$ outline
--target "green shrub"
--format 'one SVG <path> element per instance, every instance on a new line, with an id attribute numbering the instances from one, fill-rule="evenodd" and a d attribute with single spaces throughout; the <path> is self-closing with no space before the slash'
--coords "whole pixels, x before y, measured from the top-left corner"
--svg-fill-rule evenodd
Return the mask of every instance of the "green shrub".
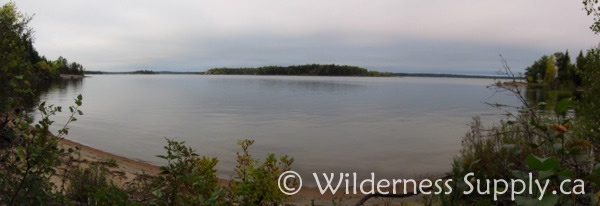
<path id="1" fill-rule="evenodd" d="M 582 99 L 563 98 L 559 101 L 552 99 L 539 103 L 533 103 L 521 95 L 524 93 L 518 88 L 508 87 L 497 85 L 502 90 L 511 92 L 523 102 L 517 113 L 508 113 L 507 118 L 490 127 L 482 127 L 478 117 L 474 119 L 470 131 L 463 137 L 461 154 L 456 158 L 451 174 L 453 178 L 453 185 L 455 189 L 451 195 L 441 195 L 429 203 L 441 203 L 445 205 L 469 205 L 473 204 L 484 205 L 509 204 L 528 205 L 542 204 L 547 205 L 596 205 L 598 201 L 597 193 L 600 189 L 600 169 L 599 158 L 596 154 L 598 149 L 597 131 L 589 130 L 591 125 L 600 121 L 597 115 L 599 111 L 591 109 L 597 103 L 595 94 L 588 92 L 597 90 L 599 83 L 588 84 Z M 558 193 L 554 196 L 550 190 L 543 193 L 534 189 L 532 194 L 517 195 L 514 200 L 508 193 L 501 195 L 495 201 L 492 195 L 482 195 L 478 194 L 462 195 L 466 188 L 463 178 L 468 172 L 472 172 L 476 175 L 470 181 L 495 179 L 528 181 L 528 173 L 532 174 L 533 178 L 549 182 L 549 188 L 558 188 L 563 180 L 583 179 L 584 185 L 576 189 L 581 195 L 570 195 Z M 581 76 L 585 78 L 592 74 L 583 72 Z M 536 199 L 543 194 L 543 200 Z M 577 109 L 573 115 L 572 107 Z M 495 104 L 500 107 L 505 105 Z"/>
<path id="2" fill-rule="evenodd" d="M 108 169 L 96 163 L 86 168 L 79 167 L 72 171 L 68 176 L 68 185 L 66 188 L 66 197 L 80 205 L 124 205 L 128 203 L 128 194 L 123 190 L 118 187 L 111 181 Z"/>
<path id="3" fill-rule="evenodd" d="M 161 172 L 156 178 L 154 183 L 156 187 L 153 192 L 159 205 L 206 205 L 210 202 L 213 205 L 222 205 L 227 203 L 223 190 L 219 187 L 215 169 L 214 168 L 218 161 L 216 158 L 199 157 L 190 147 L 186 147 L 183 142 L 178 142 L 173 140 L 167 139 L 168 145 L 164 147 L 166 150 L 167 154 L 157 156 L 167 161 L 167 165 L 160 167 Z"/>
<path id="4" fill-rule="evenodd" d="M 248 149 L 254 140 L 242 140 L 238 143 L 242 148 L 242 153 L 237 153 L 237 165 L 235 169 L 237 175 L 229 183 L 227 188 L 218 184 L 215 167 L 218 161 L 216 158 L 209 158 L 197 155 L 190 147 L 186 147 L 183 142 L 179 142 L 167 139 L 168 145 L 164 147 L 167 154 L 157 156 L 167 161 L 167 165 L 160 167 L 161 172 L 157 177 L 141 175 L 133 182 L 128 184 L 130 193 L 137 200 L 148 203 L 153 203 L 161 205 L 276 205 L 281 204 L 289 197 L 279 191 L 277 181 L 280 174 L 290 169 L 293 159 L 283 156 L 278 159 L 272 153 L 261 163 L 253 159 Z M 150 187 L 153 194 L 134 192 L 139 190 L 148 191 Z"/>
<path id="5" fill-rule="evenodd" d="M 67 125 L 71 122 L 76 121 L 76 115 L 82 115 L 82 112 L 78 109 L 82 102 L 82 98 L 80 94 L 75 100 L 76 106 L 69 107 L 71 114 L 67 122 L 63 128 L 59 130 L 58 135 L 54 136 L 49 133 L 49 127 L 53 122 L 50 117 L 61 111 L 61 107 L 47 106 L 42 102 L 38 108 L 42 118 L 32 127 L 33 119 L 25 112 L 19 112 L 8 116 L 14 116 L 11 122 L 11 126 L 8 132 L 15 137 L 17 141 L 9 142 L 4 148 L 0 149 L 0 203 L 4 203 L 10 205 L 32 205 L 45 204 L 56 200 L 59 195 L 55 192 L 56 187 L 54 183 L 50 181 L 51 177 L 57 174 L 56 169 L 61 165 L 63 160 L 71 154 L 72 150 L 59 149 L 58 144 L 61 137 L 69 133 Z"/>
<path id="6" fill-rule="evenodd" d="M 278 190 L 278 178 L 280 174 L 291 169 L 291 165 L 294 160 L 285 155 L 278 159 L 274 154 L 269 154 L 265 160 L 261 163 L 253 158 L 249 152 L 249 147 L 255 142 L 252 140 L 242 140 L 237 143 L 242 147 L 242 153 L 237 152 L 237 165 L 235 169 L 237 176 L 231 180 L 229 186 L 232 195 L 231 200 L 238 205 L 276 205 L 281 204 L 289 197 Z"/>

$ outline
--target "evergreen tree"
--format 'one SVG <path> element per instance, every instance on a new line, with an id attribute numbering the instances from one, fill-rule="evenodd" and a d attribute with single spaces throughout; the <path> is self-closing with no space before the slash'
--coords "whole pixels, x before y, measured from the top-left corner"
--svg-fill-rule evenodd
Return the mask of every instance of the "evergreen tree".
<path id="1" fill-rule="evenodd" d="M 582 51 L 580 49 L 580 52 L 576 59 L 576 68 L 573 76 L 573 80 L 576 86 L 580 86 L 582 83 L 581 73 L 583 72 L 584 67 L 586 67 L 587 61 L 586 57 L 584 56 Z"/>
<path id="2" fill-rule="evenodd" d="M 571 59 L 568 50 L 564 53 L 564 54 L 559 52 L 555 53 L 556 61 L 556 67 L 558 67 L 558 80 L 561 85 L 568 86 L 573 86 L 574 82 L 575 66 L 571 63 Z"/>
<path id="3" fill-rule="evenodd" d="M 554 86 L 556 81 L 556 77 L 557 73 L 555 63 L 555 59 L 553 55 L 551 55 L 548 59 L 546 65 L 544 79 L 544 83 L 545 83 L 551 86 Z"/>

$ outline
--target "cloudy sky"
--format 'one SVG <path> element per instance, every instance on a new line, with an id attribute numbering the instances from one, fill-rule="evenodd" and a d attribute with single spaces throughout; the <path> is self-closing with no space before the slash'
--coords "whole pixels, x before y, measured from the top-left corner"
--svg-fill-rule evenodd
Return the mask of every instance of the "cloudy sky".
<path id="1" fill-rule="evenodd" d="M 354 65 L 376 70 L 395 72 L 428 72 L 492 74 L 501 67 L 499 54 L 503 55 L 515 70 L 520 71 L 542 55 L 568 49 L 573 59 L 577 52 L 597 46 L 600 38 L 588 29 L 593 19 L 585 14 L 580 0 L 511 0 L 493 1 L 471 0 L 300 0 L 213 0 L 167 1 L 163 0 L 93 1 L 69 0 L 39 1 L 28 0 L 16 2 L 20 11 L 34 17 L 30 25 L 35 31 L 35 45 L 39 52 L 52 60 L 61 55 L 72 61 L 81 62 L 88 70 L 127 71 L 140 69 L 182 71 L 203 71 L 215 67 L 245 67 L 269 65 L 291 65 L 311 63 Z"/>

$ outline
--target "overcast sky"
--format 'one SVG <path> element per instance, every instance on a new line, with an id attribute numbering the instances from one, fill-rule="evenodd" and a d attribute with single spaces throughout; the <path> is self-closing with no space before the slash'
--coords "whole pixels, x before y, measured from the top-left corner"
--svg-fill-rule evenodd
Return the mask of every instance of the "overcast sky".
<path id="1" fill-rule="evenodd" d="M 215 67 L 248 67 L 268 65 L 291 65 L 313 63 L 354 65 L 376 70 L 395 72 L 429 72 L 491 74 L 501 67 L 499 54 L 503 55 L 514 70 L 521 71 L 542 55 L 569 49 L 572 59 L 579 51 L 598 46 L 600 38 L 588 29 L 593 20 L 584 13 L 581 0 L 511 0 L 493 1 L 471 0 L 300 0 L 212 0 L 176 1 L 154 0 L 107 0 L 99 1 L 65 0 L 41 1 L 26 0 L 16 2 L 20 12 L 35 16 L 30 24 L 35 32 L 37 50 L 51 60 L 62 55 L 70 61 L 76 61 L 84 65 L 87 70 L 127 71 L 140 69 L 182 71 L 203 71 Z"/>

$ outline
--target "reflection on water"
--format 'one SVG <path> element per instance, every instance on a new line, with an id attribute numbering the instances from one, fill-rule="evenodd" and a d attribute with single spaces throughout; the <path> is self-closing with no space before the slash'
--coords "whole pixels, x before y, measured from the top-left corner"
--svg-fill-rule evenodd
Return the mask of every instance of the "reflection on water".
<path id="1" fill-rule="evenodd" d="M 162 165 L 162 161 L 154 156 L 163 153 L 164 136 L 185 142 L 203 155 L 218 157 L 220 161 L 217 167 L 221 177 L 227 178 L 231 177 L 235 162 L 235 152 L 240 151 L 235 141 L 246 138 L 257 140 L 250 150 L 259 157 L 264 157 L 268 153 L 287 154 L 295 158 L 294 169 L 304 175 L 314 172 L 356 172 L 367 174 L 372 171 L 382 178 L 394 178 L 414 177 L 420 174 L 442 173 L 448 170 L 452 159 L 459 151 L 461 138 L 467 131 L 471 116 L 501 112 L 484 104 L 484 102 L 498 102 L 515 105 L 519 104 L 514 97 L 502 94 L 493 95 L 486 87 L 492 80 L 476 79 L 332 77 L 264 76 L 145 75 L 96 75 L 77 82 L 67 83 L 53 87 L 43 98 L 49 103 L 65 106 L 72 105 L 73 99 L 79 92 L 84 96 L 82 111 L 86 114 L 72 125 L 68 138 L 110 152 Z M 66 120 L 66 115 L 57 118 L 57 123 Z"/>
<path id="2" fill-rule="evenodd" d="M 77 92 L 81 92 L 81 88 L 86 78 L 73 78 L 71 79 L 62 79 L 54 81 L 50 84 L 44 86 L 40 88 L 40 95 L 42 100 L 47 99 L 48 96 L 52 96 L 53 98 L 66 99 L 66 98 L 70 99 L 74 98 L 72 95 Z"/>
<path id="3" fill-rule="evenodd" d="M 525 96 L 528 102 L 532 103 L 532 105 L 538 105 L 540 110 L 550 110 L 554 109 L 554 105 L 560 100 L 564 98 L 568 98 L 572 97 L 579 98 L 578 94 L 570 90 L 560 90 L 545 88 L 536 88 L 525 88 Z M 543 102 L 545 104 L 538 104 Z"/>
<path id="4" fill-rule="evenodd" d="M 349 92 L 355 92 L 361 89 L 365 89 L 366 86 L 361 84 L 355 84 L 347 83 L 340 81 L 329 81 L 307 80 L 297 80 L 275 79 L 261 79 L 258 81 L 262 88 L 269 89 L 276 89 L 293 90 L 290 92 L 319 92 L 326 93 Z"/>
<path id="5" fill-rule="evenodd" d="M 63 98 L 71 98 L 72 92 L 79 91 L 82 84 L 83 80 L 79 78 L 72 79 L 61 79 L 52 81 L 52 83 L 40 83 L 37 88 L 34 88 L 33 91 L 34 92 L 32 96 L 26 96 L 24 100 L 24 108 L 29 112 L 34 114 L 37 110 L 37 106 L 39 105 L 39 101 L 47 99 L 48 94 L 54 92 L 61 93 Z M 1 101 L 5 101 L 3 94 L 0 94 L 0 105 L 5 104 Z M 38 100 L 37 96 L 41 97 Z"/>

